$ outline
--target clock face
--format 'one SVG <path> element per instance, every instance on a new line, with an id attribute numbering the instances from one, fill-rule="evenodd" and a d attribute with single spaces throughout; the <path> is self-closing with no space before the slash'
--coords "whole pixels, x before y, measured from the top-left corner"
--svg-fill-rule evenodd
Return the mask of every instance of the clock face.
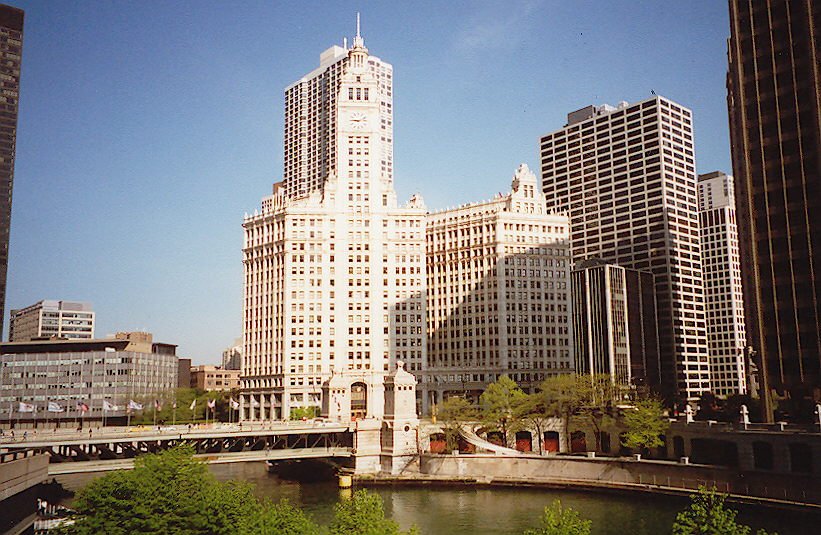
<path id="1" fill-rule="evenodd" d="M 364 129 L 367 125 L 367 116 L 360 112 L 352 112 L 349 117 L 349 123 L 352 128 L 358 130 Z"/>

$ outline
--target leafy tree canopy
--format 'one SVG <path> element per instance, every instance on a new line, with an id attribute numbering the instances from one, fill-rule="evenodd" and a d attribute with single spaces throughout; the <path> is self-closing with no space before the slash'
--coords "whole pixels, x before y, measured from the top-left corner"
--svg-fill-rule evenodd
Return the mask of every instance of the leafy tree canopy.
<path id="1" fill-rule="evenodd" d="M 516 427 L 517 422 L 515 410 L 517 406 L 526 395 L 516 383 L 508 375 L 502 375 L 498 380 L 488 385 L 480 397 L 483 421 L 500 429 L 506 441 L 508 432 Z"/>
<path id="2" fill-rule="evenodd" d="M 664 443 L 661 437 L 669 427 L 669 420 L 665 418 L 663 406 L 660 401 L 653 399 L 645 399 L 636 402 L 634 409 L 625 411 L 623 418 L 623 422 L 627 429 L 622 438 L 623 446 L 640 451 L 650 448 L 661 447 Z"/>
<path id="3" fill-rule="evenodd" d="M 217 481 L 204 464 L 193 459 L 193 449 L 184 445 L 153 455 L 146 455 L 136 458 L 134 470 L 113 472 L 92 482 L 79 493 L 75 506 L 79 514 L 74 524 L 62 528 L 60 533 L 81 535 L 105 533 L 113 535 L 137 533 L 150 534 L 247 534 L 290 535 L 318 533 L 318 528 L 300 510 L 285 503 L 276 505 L 262 504 L 253 496 L 250 484 Z"/>
<path id="4" fill-rule="evenodd" d="M 700 486 L 698 493 L 693 496 L 690 508 L 677 514 L 672 531 L 673 535 L 748 535 L 752 532 L 750 527 L 738 523 L 735 519 L 738 512 L 725 506 L 726 495 L 719 493 L 714 489 L 710 490 Z M 767 531 L 759 530 L 756 535 L 767 535 Z"/>
<path id="5" fill-rule="evenodd" d="M 451 451 L 458 447 L 458 435 L 461 425 L 466 422 L 476 420 L 478 416 L 477 408 L 468 400 L 459 396 L 453 396 L 446 399 L 438 408 L 438 413 L 445 435 L 448 450 Z"/>
<path id="6" fill-rule="evenodd" d="M 550 507 L 545 507 L 541 520 L 541 524 L 538 528 L 525 530 L 524 535 L 589 535 L 591 532 L 591 521 L 580 518 L 579 513 L 571 508 L 563 508 L 560 501 L 556 499 Z"/>
<path id="7" fill-rule="evenodd" d="M 329 530 L 331 535 L 401 535 L 405 533 L 412 535 L 417 532 L 413 528 L 409 532 L 401 532 L 395 522 L 385 517 L 381 498 L 364 490 L 360 490 L 354 493 L 351 499 L 339 502 L 335 507 L 335 515 Z"/>

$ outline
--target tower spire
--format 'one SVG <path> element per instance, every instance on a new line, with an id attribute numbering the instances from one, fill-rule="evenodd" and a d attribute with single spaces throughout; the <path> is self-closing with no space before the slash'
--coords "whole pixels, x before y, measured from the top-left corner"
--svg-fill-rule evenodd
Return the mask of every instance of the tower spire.
<path id="1" fill-rule="evenodd" d="M 361 13 L 357 12 L 356 19 L 356 35 L 353 44 L 354 48 L 359 47 L 364 48 L 364 41 L 361 36 L 360 27 L 360 14 Z"/>

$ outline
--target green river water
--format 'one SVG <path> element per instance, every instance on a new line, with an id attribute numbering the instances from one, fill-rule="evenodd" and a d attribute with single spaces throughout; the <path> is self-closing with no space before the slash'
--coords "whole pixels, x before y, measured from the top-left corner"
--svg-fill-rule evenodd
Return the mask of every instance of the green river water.
<path id="1" fill-rule="evenodd" d="M 393 486 L 372 486 L 371 490 L 383 498 L 386 514 L 405 528 L 416 525 L 424 535 L 465 535 L 469 534 L 508 535 L 521 534 L 524 529 L 536 526 L 543 508 L 556 499 L 580 512 L 582 517 L 592 520 L 593 533 L 597 535 L 646 535 L 667 534 L 678 511 L 687 507 L 690 499 L 634 493 L 599 493 L 527 488 L 501 488 Z M 263 463 L 236 463 L 210 467 L 220 480 L 243 480 L 254 484 L 258 496 L 277 501 L 284 498 L 301 507 L 321 524 L 328 524 L 333 514 L 333 506 L 346 492 L 338 489 L 335 482 L 301 483 L 283 480 L 267 472 Z M 821 514 L 800 510 L 790 510 L 733 504 L 739 511 L 739 520 L 753 527 L 776 531 L 781 535 L 799 535 L 821 533 Z M 97 475 L 63 476 L 57 479 L 67 488 L 76 491 Z"/>

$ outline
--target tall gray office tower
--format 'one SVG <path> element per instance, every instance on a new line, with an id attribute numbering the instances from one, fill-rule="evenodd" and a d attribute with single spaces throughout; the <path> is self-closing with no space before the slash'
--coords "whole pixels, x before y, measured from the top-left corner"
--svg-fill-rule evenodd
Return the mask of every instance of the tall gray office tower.
<path id="1" fill-rule="evenodd" d="M 707 345 L 698 216 L 691 111 L 663 97 L 654 97 L 634 104 L 621 103 L 617 106 L 590 106 L 569 114 L 567 126 L 541 138 L 541 167 L 544 191 L 550 208 L 569 212 L 571 220 L 571 243 L 574 261 L 598 257 L 609 263 L 654 273 L 657 304 L 662 392 L 669 396 L 679 393 L 693 400 L 711 388 Z"/>
<path id="2" fill-rule="evenodd" d="M 22 46 L 24 14 L 22 10 L 6 5 L 0 5 L 0 88 L 2 92 L 0 96 L 0 339 L 2 339 L 2 320 L 5 316 L 5 307 L 12 197 L 15 156 Z"/>

